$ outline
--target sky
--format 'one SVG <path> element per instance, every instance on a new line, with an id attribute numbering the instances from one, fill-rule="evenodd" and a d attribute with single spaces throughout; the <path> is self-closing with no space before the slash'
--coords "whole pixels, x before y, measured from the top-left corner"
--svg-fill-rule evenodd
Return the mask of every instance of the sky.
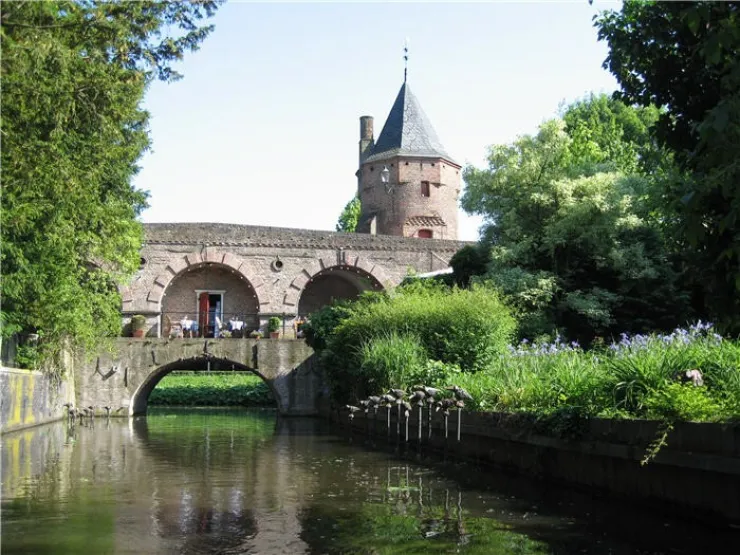
<path id="1" fill-rule="evenodd" d="M 590 93 L 611 92 L 617 88 L 616 80 L 601 66 L 608 53 L 605 43 L 599 42 L 591 18 L 602 9 L 618 9 L 618 3 L 578 2 L 401 3 L 264 3 L 230 2 L 223 5 L 211 21 L 216 27 L 197 52 L 189 53 L 176 67 L 185 78 L 172 84 L 153 82 L 143 104 L 150 113 L 152 148 L 142 159 L 134 185 L 150 192 L 149 207 L 141 214 L 144 222 L 213 222 L 333 230 L 340 212 L 357 190 L 359 116 L 374 115 L 376 139 L 403 82 L 403 44 L 409 39 L 408 83 L 433 125 L 445 149 L 461 164 L 485 167 L 489 145 L 513 142 L 519 135 L 533 133 L 541 122 L 556 116 L 560 107 Z M 481 218 L 460 212 L 458 238 L 476 241 Z"/>

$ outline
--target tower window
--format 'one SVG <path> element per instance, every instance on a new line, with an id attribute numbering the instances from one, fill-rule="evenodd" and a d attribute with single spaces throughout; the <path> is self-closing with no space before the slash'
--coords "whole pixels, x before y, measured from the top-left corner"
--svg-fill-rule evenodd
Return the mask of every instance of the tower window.
<path id="1" fill-rule="evenodd" d="M 433 238 L 433 234 L 432 230 L 426 229 L 419 229 L 417 233 L 417 237 L 420 238 Z"/>
<path id="2" fill-rule="evenodd" d="M 430 183 L 427 181 L 422 181 L 421 184 L 421 195 L 424 197 L 430 197 Z"/>

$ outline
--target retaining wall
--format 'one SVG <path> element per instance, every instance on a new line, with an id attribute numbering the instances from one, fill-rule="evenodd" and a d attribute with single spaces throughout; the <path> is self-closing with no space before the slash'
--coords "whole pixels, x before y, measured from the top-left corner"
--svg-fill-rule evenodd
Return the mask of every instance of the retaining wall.
<path id="1" fill-rule="evenodd" d="M 740 525 L 740 424 L 679 423 L 668 433 L 665 444 L 649 463 L 641 464 L 649 448 L 660 435 L 660 423 L 653 421 L 592 419 L 570 422 L 560 430 L 525 416 L 497 413 L 462 413 L 461 440 L 457 441 L 457 413 L 452 413 L 448 422 L 448 438 L 445 437 L 443 417 L 438 413 L 433 415 L 431 439 L 428 432 L 426 410 L 423 415 L 422 440 L 418 439 L 418 408 L 409 419 L 409 438 L 407 443 L 402 422 L 400 440 L 396 433 L 395 409 L 392 410 L 390 435 L 387 430 L 387 410 L 381 409 L 374 415 L 372 410 L 367 417 L 360 411 L 352 422 L 352 433 L 375 436 L 419 448 L 516 471 L 540 478 L 590 488 L 622 497 L 649 502 L 694 518 Z M 346 412 L 330 411 L 325 407 L 323 413 L 347 429 L 350 422 Z"/>
<path id="2" fill-rule="evenodd" d="M 4 368 L 0 370 L 0 434 L 42 424 L 59 419 L 66 415 L 66 409 L 62 405 L 68 402 L 74 403 L 75 399 L 73 380 L 66 378 L 59 382 L 55 382 L 42 372 Z"/>

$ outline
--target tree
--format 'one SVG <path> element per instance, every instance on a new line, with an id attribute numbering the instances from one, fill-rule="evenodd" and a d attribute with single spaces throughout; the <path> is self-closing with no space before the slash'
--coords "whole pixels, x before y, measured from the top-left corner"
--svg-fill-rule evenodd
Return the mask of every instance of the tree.
<path id="1" fill-rule="evenodd" d="M 345 232 L 350 233 L 355 232 L 358 224 L 361 213 L 361 203 L 359 197 L 355 197 L 347 203 L 339 217 L 336 227 L 336 232 Z"/>
<path id="2" fill-rule="evenodd" d="M 721 320 L 728 332 L 740 333 L 740 187 L 740 84 L 740 5 L 733 2 L 697 2 L 693 3 L 651 2 L 629 0 L 623 3 L 621 11 L 604 11 L 596 20 L 600 38 L 609 44 L 609 54 L 604 64 L 617 78 L 622 90 L 616 95 L 628 102 L 644 105 L 653 104 L 664 109 L 655 127 L 655 137 L 659 143 L 673 152 L 681 172 L 666 182 L 663 197 L 664 219 L 670 233 L 687 255 L 686 262 L 704 296 L 698 304 L 706 304 Z"/>
<path id="3" fill-rule="evenodd" d="M 1 24 L 3 97 L 2 126 L 3 219 L 2 234 L 2 334 L 39 332 L 46 356 L 57 352 L 65 339 L 91 346 L 102 336 L 120 334 L 120 300 L 116 286 L 137 268 L 143 229 L 136 218 L 146 205 L 146 194 L 130 185 L 137 168 L 136 162 L 149 145 L 147 125 L 148 115 L 140 106 L 148 83 L 153 79 L 174 80 L 180 76 L 171 66 L 188 50 L 195 50 L 212 28 L 197 23 L 215 12 L 217 2 L 133 2 L 116 3 L 88 0 L 77 2 L 11 2 L 3 6 Z"/>
<path id="4" fill-rule="evenodd" d="M 454 283 L 461 287 L 469 287 L 472 277 L 485 274 L 490 260 L 490 249 L 480 243 L 473 245 L 467 245 L 456 252 L 450 260 L 450 266 L 453 270 Z"/>
<path id="5" fill-rule="evenodd" d="M 466 211 L 485 215 L 486 226 L 481 242 L 491 250 L 491 260 L 482 279 L 491 280 L 501 289 L 520 317 L 520 334 L 531 337 L 559 329 L 582 341 L 623 331 L 642 331 L 672 327 L 684 314 L 685 302 L 653 211 L 652 181 L 638 169 L 653 159 L 650 146 L 641 144 L 653 113 L 634 111 L 622 104 L 593 97 L 569 107 L 562 118 L 543 123 L 536 135 L 519 137 L 513 144 L 491 146 L 488 169 L 466 168 L 464 175 L 467 187 L 461 203 Z"/>

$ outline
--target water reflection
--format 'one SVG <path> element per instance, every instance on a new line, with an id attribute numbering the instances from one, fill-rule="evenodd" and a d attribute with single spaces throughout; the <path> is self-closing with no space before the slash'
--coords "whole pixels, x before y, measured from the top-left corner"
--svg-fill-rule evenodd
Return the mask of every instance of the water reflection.
<path id="1" fill-rule="evenodd" d="M 595 502 L 563 490 L 500 474 L 475 475 L 469 468 L 440 472 L 376 450 L 369 450 L 330 434 L 319 420 L 277 419 L 273 412 L 239 412 L 196 410 L 152 413 L 147 418 L 99 420 L 70 428 L 60 423 L 2 437 L 3 553 L 225 553 L 487 553 L 677 553 L 720 552 L 730 537 L 729 531 L 712 533 L 661 517 Z"/>

